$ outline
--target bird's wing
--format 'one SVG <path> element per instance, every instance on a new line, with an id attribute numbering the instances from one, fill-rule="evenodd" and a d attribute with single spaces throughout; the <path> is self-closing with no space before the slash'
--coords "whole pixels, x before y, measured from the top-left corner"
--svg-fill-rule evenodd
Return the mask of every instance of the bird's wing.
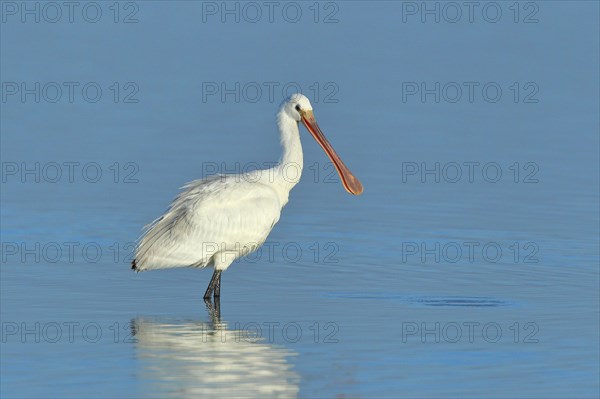
<path id="1" fill-rule="evenodd" d="M 212 261 L 217 262 L 212 256 L 219 252 L 236 251 L 245 254 L 262 244 L 280 216 L 281 206 L 277 195 L 272 188 L 264 184 L 245 180 L 242 175 L 219 175 L 211 178 L 192 182 L 184 186 L 182 193 L 175 199 L 166 213 L 149 225 L 137 248 L 133 268 L 140 271 L 152 269 L 192 266 L 205 267 Z"/>

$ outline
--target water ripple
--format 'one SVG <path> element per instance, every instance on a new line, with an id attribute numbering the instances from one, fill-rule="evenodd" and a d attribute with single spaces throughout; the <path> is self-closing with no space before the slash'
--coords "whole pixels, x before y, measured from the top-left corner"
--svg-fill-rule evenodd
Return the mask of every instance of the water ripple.
<path id="1" fill-rule="evenodd" d="M 514 305 L 514 303 L 500 299 L 488 297 L 466 296 L 414 296 L 400 295 L 392 293 L 338 293 L 332 292 L 324 295 L 329 298 L 357 299 L 370 300 L 380 300 L 393 301 L 411 305 L 415 305 L 439 307 L 492 307 L 509 306 Z"/>

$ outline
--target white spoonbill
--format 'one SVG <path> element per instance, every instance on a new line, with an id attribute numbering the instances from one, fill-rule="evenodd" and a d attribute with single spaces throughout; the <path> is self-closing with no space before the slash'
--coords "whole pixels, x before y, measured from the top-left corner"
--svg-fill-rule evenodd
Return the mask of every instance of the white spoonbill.
<path id="1" fill-rule="evenodd" d="M 289 192 L 299 181 L 303 164 L 303 155 L 299 133 L 299 123 L 301 121 L 330 158 L 340 176 L 344 188 L 351 194 L 358 195 L 363 191 L 362 183 L 349 171 L 325 137 L 315 120 L 309 99 L 300 94 L 295 94 L 282 104 L 277 119 L 283 152 L 280 162 L 272 168 L 239 174 L 218 175 L 188 183 L 170 206 L 167 212 L 148 226 L 137 247 L 132 265 L 132 270 L 141 271 L 180 267 L 214 267 L 214 273 L 203 298 L 220 297 L 221 273 L 229 267 L 234 260 L 255 250 L 262 245 L 280 217 L 281 211 L 288 201 Z"/>

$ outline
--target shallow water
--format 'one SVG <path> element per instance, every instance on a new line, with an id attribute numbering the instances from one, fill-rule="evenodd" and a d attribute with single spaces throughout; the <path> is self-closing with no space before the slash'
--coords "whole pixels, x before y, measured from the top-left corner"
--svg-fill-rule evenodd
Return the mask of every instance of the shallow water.
<path id="1" fill-rule="evenodd" d="M 21 22 L 9 13 L 1 25 L 2 83 L 96 82 L 104 91 L 97 103 L 78 95 L 51 103 L 50 85 L 37 103 L 33 95 L 6 95 L 14 86 L 4 84 L 1 117 L 2 142 L 1 397 L 598 397 L 599 349 L 598 3 L 591 2 L 522 2 L 517 24 L 510 3 L 500 3 L 503 18 L 492 24 L 476 13 L 473 23 L 424 20 L 409 7 L 422 2 L 320 2 L 317 24 L 308 3 L 301 4 L 303 18 L 295 24 L 276 14 L 274 22 L 221 19 L 209 3 L 122 2 L 117 24 L 107 2 L 100 21 Z M 305 160 L 303 178 L 262 250 L 233 264 L 224 274 L 219 320 L 202 299 L 211 271 L 173 270 L 136 274 L 128 270 L 132 248 L 144 225 L 159 215 L 184 183 L 216 171 L 231 172 L 277 160 L 279 152 L 274 119 L 284 85 L 295 81 L 312 100 L 321 128 L 366 189 L 362 197 L 347 196 L 318 145 L 302 130 Z M 453 83 L 499 84 L 503 94 L 495 103 L 480 94 L 451 103 Z M 278 84 L 273 99 L 240 90 L 238 103 L 233 95 L 206 95 L 215 82 L 227 87 Z M 436 103 L 435 94 L 407 96 L 414 82 L 448 87 Z M 121 23 L 133 10 L 138 23 Z M 535 23 L 523 23 L 534 12 Z"/>

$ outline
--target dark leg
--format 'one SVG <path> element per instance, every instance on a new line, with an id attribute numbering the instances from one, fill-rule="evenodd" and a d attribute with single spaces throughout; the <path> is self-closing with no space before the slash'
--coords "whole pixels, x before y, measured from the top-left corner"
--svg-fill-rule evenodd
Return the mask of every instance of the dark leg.
<path id="1" fill-rule="evenodd" d="M 213 299 L 209 297 L 210 298 L 204 298 L 205 303 L 214 328 L 217 329 L 219 328 L 221 322 L 220 317 L 221 317 L 220 312 L 220 298 L 215 296 L 214 301 L 213 305 Z"/>
<path id="2" fill-rule="evenodd" d="M 214 297 L 216 298 L 220 298 L 220 294 L 221 276 L 221 271 L 219 271 L 218 278 L 215 284 L 214 289 Z"/>
<path id="3" fill-rule="evenodd" d="M 215 296 L 220 296 L 220 283 L 221 271 L 219 270 L 215 270 L 213 274 L 210 282 L 204 295 L 204 299 L 208 299 L 212 297 L 213 291 L 215 292 Z"/>

